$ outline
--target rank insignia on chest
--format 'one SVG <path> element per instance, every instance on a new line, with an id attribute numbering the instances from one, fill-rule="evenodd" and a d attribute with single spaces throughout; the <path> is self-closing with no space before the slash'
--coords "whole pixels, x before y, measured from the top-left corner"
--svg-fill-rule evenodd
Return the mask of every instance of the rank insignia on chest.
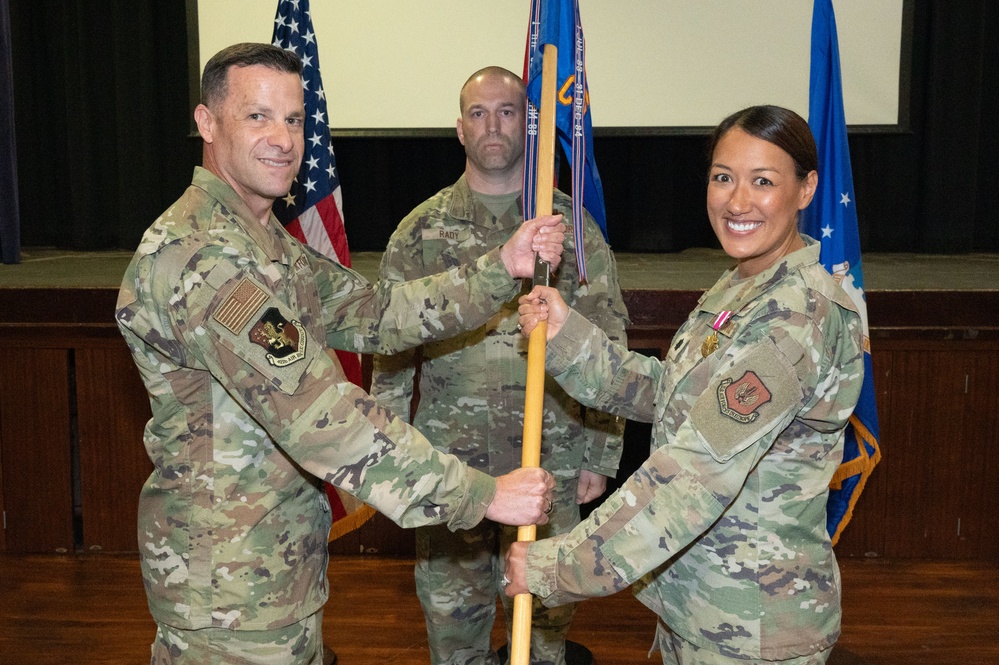
<path id="1" fill-rule="evenodd" d="M 269 308 L 251 329 L 248 334 L 250 341 L 264 348 L 267 352 L 266 357 L 269 363 L 278 367 L 284 367 L 304 358 L 306 349 L 307 337 L 304 329 L 298 321 L 294 320 L 289 321 L 285 319 L 277 308 Z"/>
<path id="2" fill-rule="evenodd" d="M 721 413 L 741 423 L 750 423 L 756 420 L 759 415 L 757 410 L 772 399 L 772 394 L 755 372 L 747 370 L 742 376 L 735 380 L 728 378 L 721 381 L 717 390 L 717 395 Z"/>

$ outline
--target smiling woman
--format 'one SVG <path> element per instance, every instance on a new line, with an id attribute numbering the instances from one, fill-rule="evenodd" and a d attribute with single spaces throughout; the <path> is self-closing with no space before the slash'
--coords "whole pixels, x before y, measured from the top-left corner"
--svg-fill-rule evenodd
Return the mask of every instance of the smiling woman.
<path id="1" fill-rule="evenodd" d="M 528 336 L 541 319 L 548 321 L 546 371 L 582 404 L 652 425 L 652 453 L 632 476 L 584 521 L 564 536 L 511 545 L 507 559 L 507 596 L 530 591 L 550 606 L 611 594 L 634 584 L 635 594 L 659 616 L 656 644 L 666 665 L 685 663 L 781 663 L 785 665 L 820 665 L 828 660 L 840 632 L 840 577 L 825 521 L 829 482 L 842 459 L 844 429 L 861 391 L 864 368 L 861 319 L 853 303 L 819 262 L 819 244 L 797 232 L 797 213 L 809 203 L 817 182 L 815 147 L 805 120 L 787 109 L 765 105 L 733 113 L 713 132 L 707 202 L 712 228 L 738 267 L 725 273 L 702 297 L 674 337 L 664 360 L 623 349 L 566 306 L 556 291 L 540 286 L 520 299 L 520 323 Z"/>
<path id="2" fill-rule="evenodd" d="M 761 106 L 741 111 L 726 118 L 713 133 L 710 143 L 712 156 L 707 193 L 707 211 L 712 228 L 726 253 L 738 261 L 739 277 L 750 277 L 768 268 L 782 257 L 805 246 L 798 230 L 798 213 L 807 207 L 814 195 L 818 180 L 816 150 L 806 121 L 795 113 L 779 107 Z M 788 152 L 780 145 L 785 145 L 795 153 Z"/>

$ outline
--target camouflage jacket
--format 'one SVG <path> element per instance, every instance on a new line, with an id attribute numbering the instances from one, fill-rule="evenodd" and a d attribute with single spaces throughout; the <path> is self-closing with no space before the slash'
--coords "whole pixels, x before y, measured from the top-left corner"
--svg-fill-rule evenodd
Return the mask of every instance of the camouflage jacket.
<path id="1" fill-rule="evenodd" d="M 842 457 L 844 428 L 859 396 L 863 374 L 861 321 L 849 298 L 818 263 L 819 244 L 807 237 L 805 246 L 755 278 L 740 279 L 731 271 L 707 292 L 675 336 L 665 361 L 630 353 L 611 343 L 573 312 L 549 347 L 547 368 L 577 399 L 653 425 L 652 455 L 626 483 L 570 534 L 529 545 L 528 578 L 530 589 L 550 604 L 611 593 L 634 584 L 637 596 L 682 638 L 728 657 L 775 660 L 813 653 L 834 644 L 840 627 L 839 572 L 824 522 L 829 482 Z M 733 314 L 715 334 L 712 327 L 725 310 Z M 707 339 L 716 334 L 717 348 Z"/>
<path id="2" fill-rule="evenodd" d="M 411 421 L 440 449 L 451 452 L 472 466 L 498 476 L 520 467 L 528 341 L 518 332 L 517 298 L 512 298 L 484 326 L 450 339 L 430 342 L 419 351 L 375 358 L 371 393 L 395 413 L 409 415 L 417 362 L 419 366 L 419 406 Z M 464 176 L 422 204 L 403 220 L 391 238 L 381 261 L 380 279 L 395 283 L 414 279 L 459 265 L 506 242 L 523 221 L 519 196 L 499 218 L 470 191 Z M 542 434 L 542 466 L 559 477 L 576 478 L 581 467 L 608 476 L 614 476 L 621 455 L 624 420 L 594 409 L 586 410 L 568 396 L 552 379 L 547 379 Z M 568 227 L 563 256 L 554 284 L 568 302 L 620 344 L 625 344 L 628 319 L 619 288 L 614 257 L 596 224 L 589 218 L 584 241 L 591 282 L 580 285 L 574 255 L 575 239 L 571 232 L 571 198 L 556 191 L 554 208 L 563 214 Z"/>
<path id="3" fill-rule="evenodd" d="M 331 519 L 322 479 L 352 493 L 405 527 L 445 522 L 452 528 L 467 528 L 481 521 L 495 491 L 495 480 L 434 449 L 420 434 L 345 379 L 339 364 L 326 353 L 327 348 L 388 353 L 482 324 L 520 287 L 505 271 L 497 251 L 468 266 L 412 284 L 370 284 L 355 273 L 316 254 L 290 237 L 273 216 L 266 227 L 259 223 L 233 189 L 204 169 L 196 169 L 192 185 L 147 231 L 124 277 L 115 315 L 148 390 L 152 412 L 143 440 L 154 468 L 140 495 L 138 532 L 142 571 L 153 618 L 180 628 L 220 627 L 255 630 L 280 627 L 313 614 L 326 602 L 327 537 Z"/>

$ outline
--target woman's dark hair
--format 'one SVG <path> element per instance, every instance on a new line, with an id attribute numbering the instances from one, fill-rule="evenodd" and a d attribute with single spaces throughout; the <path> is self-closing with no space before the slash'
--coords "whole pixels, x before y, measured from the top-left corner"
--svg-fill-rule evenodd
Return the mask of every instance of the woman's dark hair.
<path id="1" fill-rule="evenodd" d="M 292 52 L 265 43 L 239 43 L 225 48 L 218 52 L 206 63 L 202 77 L 201 90 L 201 102 L 210 108 L 224 100 L 227 93 L 228 73 L 230 68 L 234 66 L 242 67 L 256 65 L 262 65 L 278 71 L 301 75 L 303 70 L 302 63 L 298 55 Z"/>
<path id="2" fill-rule="evenodd" d="M 708 142 L 708 161 L 711 162 L 716 147 L 721 138 L 732 128 L 738 127 L 750 135 L 773 144 L 785 151 L 794 160 L 796 176 L 799 180 L 804 179 L 810 171 L 817 170 L 818 162 L 816 145 L 808 124 L 803 118 L 793 111 L 782 107 L 770 105 L 761 105 L 747 108 L 736 112 L 724 119 L 713 131 Z"/>

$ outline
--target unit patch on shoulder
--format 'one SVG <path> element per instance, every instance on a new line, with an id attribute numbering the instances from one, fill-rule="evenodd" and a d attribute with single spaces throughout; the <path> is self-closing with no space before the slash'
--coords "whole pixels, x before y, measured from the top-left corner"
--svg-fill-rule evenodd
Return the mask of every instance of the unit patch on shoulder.
<path id="1" fill-rule="evenodd" d="M 278 367 L 284 367 L 304 358 L 306 349 L 307 337 L 304 329 L 297 320 L 287 321 L 278 309 L 272 307 L 267 310 L 248 333 L 250 341 L 264 348 L 267 352 L 266 357 L 269 363 Z"/>
<path id="2" fill-rule="evenodd" d="M 759 415 L 757 410 L 772 399 L 772 395 L 757 374 L 751 371 L 747 371 L 737 380 L 727 379 L 720 382 L 717 391 L 718 400 L 721 413 L 741 423 L 752 423 Z"/>
<path id="3" fill-rule="evenodd" d="M 238 335 L 268 297 L 267 293 L 247 278 L 243 278 L 234 290 L 214 314 L 213 318 L 232 333 Z"/>

